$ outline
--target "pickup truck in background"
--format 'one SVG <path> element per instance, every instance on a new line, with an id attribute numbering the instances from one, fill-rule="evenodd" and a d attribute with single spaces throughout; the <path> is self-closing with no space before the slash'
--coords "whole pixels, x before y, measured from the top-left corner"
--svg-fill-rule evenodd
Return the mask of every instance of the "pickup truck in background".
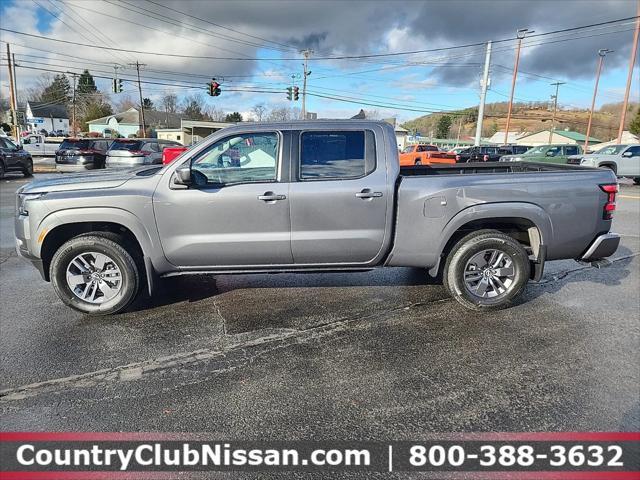
<path id="1" fill-rule="evenodd" d="M 39 134 L 30 134 L 21 139 L 24 150 L 31 154 L 33 156 L 55 156 L 64 138 L 60 137 L 49 137 Z"/>
<path id="2" fill-rule="evenodd" d="M 359 271 L 382 267 L 416 267 L 433 277 L 441 276 L 448 292 L 463 306 L 480 311 L 507 307 L 517 299 L 530 279 L 540 280 L 546 262 L 563 258 L 595 263 L 615 253 L 621 237 L 610 232 L 618 180 L 611 171 L 567 165 L 486 162 L 463 164 L 400 167 L 394 129 L 385 122 L 350 120 L 240 124 L 214 133 L 168 166 L 144 166 L 134 170 L 89 172 L 71 177 L 37 180 L 18 189 L 15 228 L 17 252 L 32 262 L 66 305 L 88 314 L 110 314 L 124 310 L 145 286 L 151 295 L 159 278 L 178 275 L 326 271 Z"/>
<path id="3" fill-rule="evenodd" d="M 403 149 L 399 156 L 400 166 L 427 165 L 434 163 L 440 164 L 445 163 L 452 164 L 456 163 L 455 154 L 440 151 L 436 145 L 426 145 L 418 144 L 416 145 L 409 145 Z"/>
<path id="4" fill-rule="evenodd" d="M 567 164 L 569 156 L 582 154 L 583 150 L 581 146 L 572 144 L 561 145 L 542 145 L 534 147 L 521 154 L 500 156 L 499 161 L 517 161 L 538 162 L 558 164 Z"/>
<path id="5" fill-rule="evenodd" d="M 569 156 L 567 162 L 568 164 L 592 167 L 607 168 L 613 171 L 617 177 L 623 177 L 632 178 L 636 185 L 640 184 L 640 144 L 626 144 L 622 145 L 611 145 L 604 147 L 592 154 Z"/>

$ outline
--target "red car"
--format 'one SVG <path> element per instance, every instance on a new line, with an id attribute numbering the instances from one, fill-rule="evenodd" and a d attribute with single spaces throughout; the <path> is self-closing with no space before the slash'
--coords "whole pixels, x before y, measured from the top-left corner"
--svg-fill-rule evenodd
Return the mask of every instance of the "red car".
<path id="1" fill-rule="evenodd" d="M 162 157 L 162 164 L 165 165 L 170 163 L 189 148 L 185 146 L 181 146 L 179 147 L 168 147 L 163 150 Z"/>

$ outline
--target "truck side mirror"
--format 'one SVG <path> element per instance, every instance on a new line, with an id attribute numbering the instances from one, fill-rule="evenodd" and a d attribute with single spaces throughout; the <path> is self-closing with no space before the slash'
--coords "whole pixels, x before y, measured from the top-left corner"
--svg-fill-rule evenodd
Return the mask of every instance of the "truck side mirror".
<path id="1" fill-rule="evenodd" d="M 188 186 L 190 186 L 192 183 L 191 169 L 189 165 L 179 168 L 175 171 L 174 184 Z"/>
<path id="2" fill-rule="evenodd" d="M 17 144 L 17 150 L 23 150 L 23 148 L 22 144 Z"/>
<path id="3" fill-rule="evenodd" d="M 631 157 L 633 156 L 633 152 L 629 151 L 627 151 L 622 154 L 622 157 Z"/>

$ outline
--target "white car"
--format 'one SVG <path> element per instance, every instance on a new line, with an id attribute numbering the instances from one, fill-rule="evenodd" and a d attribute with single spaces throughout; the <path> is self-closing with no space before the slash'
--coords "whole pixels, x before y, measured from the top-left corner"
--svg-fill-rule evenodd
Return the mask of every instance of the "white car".
<path id="1" fill-rule="evenodd" d="M 619 177 L 625 177 L 632 178 L 635 184 L 640 184 L 640 144 L 622 144 L 618 145 L 611 145 L 603 148 L 592 154 L 569 156 L 567 164 L 578 164 L 583 166 L 592 167 L 609 168 Z"/>

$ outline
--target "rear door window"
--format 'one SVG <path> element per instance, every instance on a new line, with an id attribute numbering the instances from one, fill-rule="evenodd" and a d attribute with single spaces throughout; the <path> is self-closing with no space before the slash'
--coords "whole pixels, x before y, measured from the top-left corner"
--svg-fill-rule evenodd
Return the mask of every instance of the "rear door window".
<path id="1" fill-rule="evenodd" d="M 302 133 L 301 138 L 300 164 L 299 176 L 301 180 L 340 179 L 359 178 L 367 175 L 375 170 L 375 140 L 373 132 L 368 131 L 314 131 Z"/>
<path id="2" fill-rule="evenodd" d="M 565 155 L 577 155 L 578 153 L 578 147 L 576 146 L 568 146 L 566 147 L 565 148 Z"/>

